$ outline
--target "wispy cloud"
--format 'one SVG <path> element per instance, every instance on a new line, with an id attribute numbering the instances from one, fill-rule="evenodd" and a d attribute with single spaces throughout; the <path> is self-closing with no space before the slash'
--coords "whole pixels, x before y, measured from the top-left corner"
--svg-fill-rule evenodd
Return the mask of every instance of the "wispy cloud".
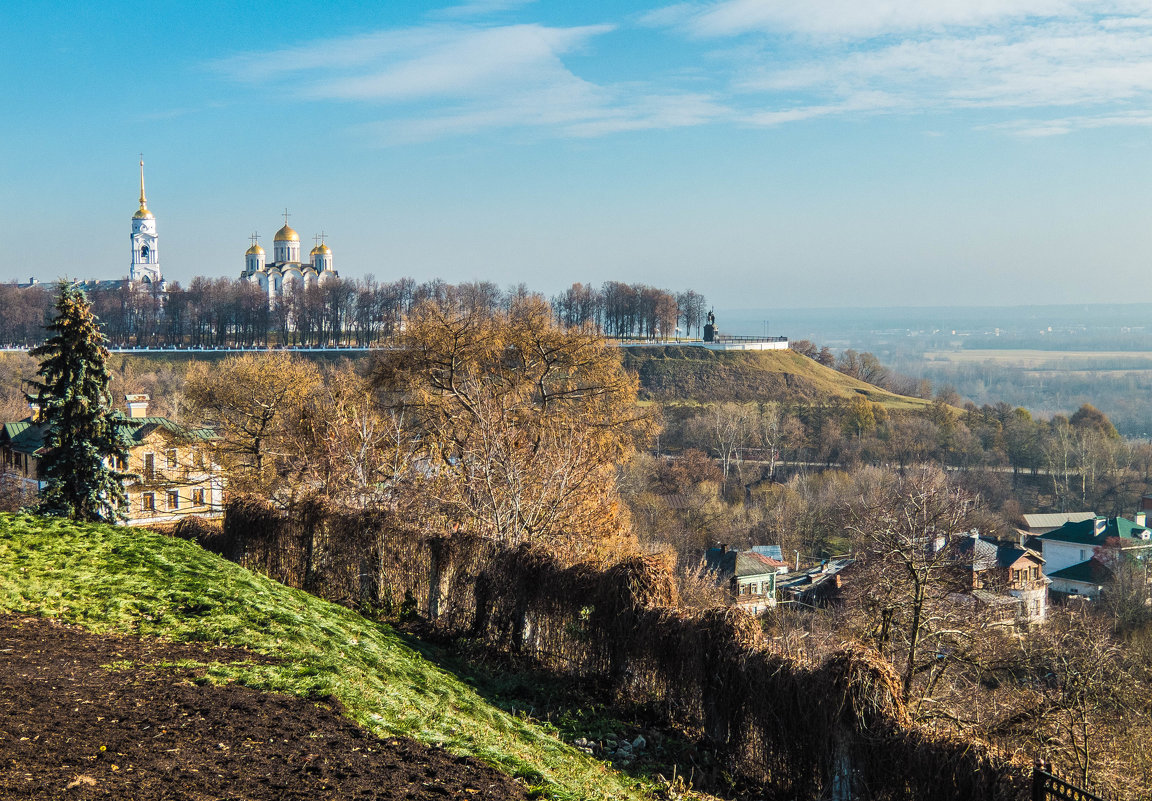
<path id="1" fill-rule="evenodd" d="M 1141 0 L 817 0 L 801 4 L 784 0 L 725 0 L 711 3 L 685 3 L 664 7 L 643 17 L 644 24 L 662 27 L 711 46 L 729 69 L 729 88 L 738 106 L 762 106 L 744 117 L 754 123 L 771 125 L 832 115 L 908 111 L 916 112 L 980 108 L 1000 111 L 1052 108 L 1063 118 L 1070 107 L 1088 107 L 1075 124 L 1056 123 L 1044 129 L 1054 133 L 1125 124 L 1132 106 L 1152 106 L 1152 3 Z M 1019 130 L 1033 130 L 1033 122 L 1023 122 Z M 1084 123 L 1091 116 L 1099 122 L 1092 127 Z"/>
<path id="2" fill-rule="evenodd" d="M 894 110 L 904 105 L 900 99 L 881 92 L 864 92 L 834 103 L 801 105 L 775 110 L 754 111 L 743 116 L 742 120 L 747 123 L 760 126 L 772 126 L 829 116 L 853 113 L 873 113 Z"/>
<path id="3" fill-rule="evenodd" d="M 228 58 L 211 66 L 228 77 L 302 101 L 356 104 L 373 110 L 377 118 L 357 130 L 389 142 L 469 135 L 474 132 L 519 129 L 547 136 L 590 137 L 635 130 L 726 124 L 769 126 L 846 116 L 984 110 L 1007 118 L 1019 111 L 1022 121 L 995 130 L 1068 132 L 1128 124 L 1131 114 L 1152 105 L 1152 0 L 808 0 L 730 0 L 679 3 L 613 22 L 575 26 L 493 22 L 538 10 L 526 0 L 470 0 L 431 14 L 420 24 Z M 613 49 L 645 37 L 660 37 L 661 58 L 631 61 Z M 633 70 L 628 80 L 606 80 L 594 57 L 604 53 Z M 1035 119 L 1047 115 L 1066 121 L 1038 127 Z"/>
<path id="4" fill-rule="evenodd" d="M 1043 137 L 1061 135 L 1079 131 L 1111 127 L 1152 127 L 1152 111 L 1141 111 L 1122 114 L 1068 117 L 1041 120 L 1031 119 L 1018 120 L 1006 123 L 982 126 L 986 129 L 999 130 L 1025 137 Z"/>
<path id="5" fill-rule="evenodd" d="M 810 0 L 800 3 L 789 0 L 726 0 L 712 3 L 685 3 L 667 7 L 649 15 L 649 21 L 656 24 L 674 24 L 695 35 L 703 37 L 724 37 L 752 32 L 800 34 L 846 38 L 864 38 L 952 28 L 976 28 L 1032 20 L 1060 19 L 1079 14 L 1096 14 L 1105 5 L 1128 8 L 1138 4 L 1123 1 L 1091 0 Z"/>
<path id="6" fill-rule="evenodd" d="M 515 10 L 533 3 L 537 0 L 470 0 L 448 8 L 435 10 L 429 13 L 429 18 L 436 19 L 462 19 L 489 16 Z"/>
<path id="7" fill-rule="evenodd" d="M 532 25 L 516 25 L 472 30 L 443 28 L 437 38 L 424 37 L 419 46 L 399 55 L 389 51 L 386 57 L 359 74 L 324 77 L 310 84 L 305 91 L 316 98 L 335 98 L 349 100 L 388 101 L 438 97 L 471 97 L 531 89 L 546 93 L 558 87 L 582 82 L 565 67 L 561 56 L 585 46 L 592 38 L 610 31 L 612 27 L 603 25 L 561 29 Z"/>
<path id="8" fill-rule="evenodd" d="M 238 81 L 277 88 L 304 100 L 366 103 L 386 110 L 385 119 L 359 126 L 358 130 L 388 142 L 424 140 L 505 128 L 532 128 L 553 135 L 587 137 L 634 129 L 702 124 L 730 113 L 723 105 L 698 92 L 680 92 L 635 82 L 611 84 L 598 83 L 581 78 L 565 62 L 566 57 L 587 51 L 596 41 L 616 28 L 607 24 L 567 27 L 526 24 L 492 26 L 432 23 L 423 26 L 331 40 L 298 48 L 232 58 L 215 63 L 214 68 Z"/>

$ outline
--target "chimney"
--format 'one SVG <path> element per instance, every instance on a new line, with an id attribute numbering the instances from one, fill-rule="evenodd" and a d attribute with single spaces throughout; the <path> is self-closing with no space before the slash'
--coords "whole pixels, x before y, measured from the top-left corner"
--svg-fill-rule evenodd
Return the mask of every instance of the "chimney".
<path id="1" fill-rule="evenodd" d="M 1094 534 L 1098 536 L 1105 532 L 1107 525 L 1107 518 L 1100 516 L 1094 517 Z"/>
<path id="2" fill-rule="evenodd" d="M 1134 517 L 1134 521 L 1137 526 L 1146 527 L 1146 511 L 1142 510 L 1136 513 Z"/>
<path id="3" fill-rule="evenodd" d="M 722 555 L 728 551 L 728 544 L 724 543 L 725 544 L 719 544 L 719 548 Z"/>
<path id="4" fill-rule="evenodd" d="M 146 394 L 131 394 L 125 396 L 126 405 L 129 419 L 137 419 L 146 417 L 150 396 Z"/>
<path id="5" fill-rule="evenodd" d="M 30 401 L 29 404 L 31 421 L 35 423 L 40 421 L 41 413 L 41 408 L 40 404 L 34 401 Z"/>

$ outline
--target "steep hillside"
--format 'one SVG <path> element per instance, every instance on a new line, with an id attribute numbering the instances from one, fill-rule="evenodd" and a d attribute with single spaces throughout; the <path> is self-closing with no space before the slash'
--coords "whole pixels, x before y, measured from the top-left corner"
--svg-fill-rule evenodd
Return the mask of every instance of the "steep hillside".
<path id="1" fill-rule="evenodd" d="M 929 401 L 895 394 L 842 374 L 791 350 L 771 351 L 713 351 L 697 347 L 666 346 L 657 348 L 638 347 L 626 348 L 624 352 L 625 366 L 639 374 L 642 398 L 661 401 L 676 400 L 701 402 L 722 401 L 814 401 L 824 399 L 847 399 L 860 396 L 891 409 L 912 409 L 927 406 Z"/>
<path id="2" fill-rule="evenodd" d="M 646 798 L 628 778 L 570 748 L 542 728 L 498 710 L 460 679 L 424 658 L 396 632 L 348 610 L 285 587 L 206 552 L 193 544 L 141 530 L 77 524 L 25 515 L 0 515 L 0 612 L 44 616 L 79 625 L 94 633 L 159 637 L 178 642 L 245 648 L 270 658 L 228 662 L 204 660 L 200 672 L 210 683 L 242 685 L 312 699 L 334 699 L 355 721 L 380 737 L 403 736 L 464 756 L 473 757 L 519 778 L 549 798 Z"/>

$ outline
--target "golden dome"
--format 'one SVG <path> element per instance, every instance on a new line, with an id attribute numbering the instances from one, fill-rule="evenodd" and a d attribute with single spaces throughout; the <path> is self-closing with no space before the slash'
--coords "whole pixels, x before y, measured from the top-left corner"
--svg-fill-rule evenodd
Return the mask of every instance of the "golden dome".
<path id="1" fill-rule="evenodd" d="M 153 213 L 142 204 L 135 214 L 133 215 L 133 219 L 154 219 Z"/>
<path id="2" fill-rule="evenodd" d="M 313 248 L 310 254 L 314 256 L 319 254 L 326 255 L 331 255 L 331 249 L 325 244 L 320 244 Z"/>
<path id="3" fill-rule="evenodd" d="M 275 234 L 274 241 L 277 242 L 299 242 L 300 238 L 297 232 L 286 224 Z"/>
<path id="4" fill-rule="evenodd" d="M 245 253 L 246 256 L 251 255 L 265 255 L 265 250 L 258 244 L 253 244 Z"/>

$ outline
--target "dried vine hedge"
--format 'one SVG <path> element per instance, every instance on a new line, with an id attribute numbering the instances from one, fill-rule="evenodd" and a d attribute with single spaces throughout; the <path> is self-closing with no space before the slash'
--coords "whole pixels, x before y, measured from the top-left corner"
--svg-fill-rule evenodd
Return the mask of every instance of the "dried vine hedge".
<path id="1" fill-rule="evenodd" d="M 206 547 L 281 581 L 344 604 L 419 613 L 444 636 L 466 638 L 485 648 L 526 658 L 558 674 L 600 684 L 623 706 L 641 706 L 667 723 L 706 740 L 724 757 L 728 772 L 764 786 L 779 798 L 932 799 L 936 801 L 1011 801 L 1028 797 L 1028 767 L 986 745 L 943 736 L 913 726 L 900 699 L 900 682 L 888 664 L 861 646 L 848 646 L 818 666 L 806 665 L 768 651 L 756 620 L 726 608 L 691 614 L 677 610 L 675 585 L 667 566 L 658 558 L 631 558 L 603 571 L 562 565 L 537 548 L 505 546 L 468 537 L 429 537 L 385 512 L 343 513 L 312 505 L 290 518 L 258 502 L 244 499 L 229 506 L 222 532 L 202 539 Z"/>

